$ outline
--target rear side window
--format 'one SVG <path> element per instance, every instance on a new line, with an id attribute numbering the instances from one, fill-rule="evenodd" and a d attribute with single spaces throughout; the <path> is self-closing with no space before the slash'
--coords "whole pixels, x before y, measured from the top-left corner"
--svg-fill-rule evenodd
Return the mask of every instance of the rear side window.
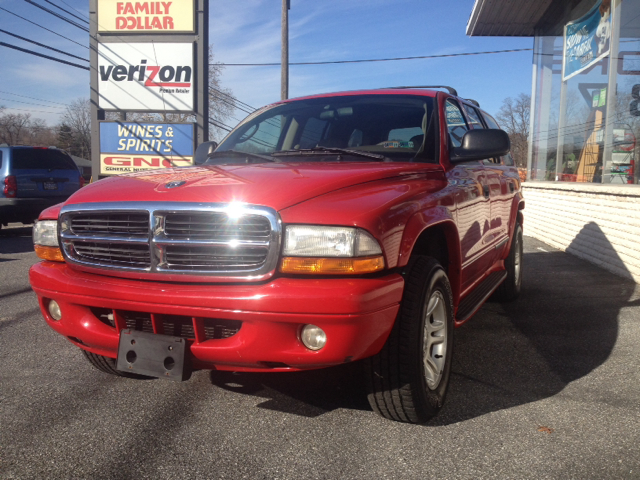
<path id="1" fill-rule="evenodd" d="M 456 103 L 449 99 L 447 99 L 445 107 L 446 109 L 446 118 L 447 126 L 453 146 L 456 147 L 460 147 L 462 142 L 462 138 L 468 130 L 466 122 L 460 108 Z"/>
<path id="2" fill-rule="evenodd" d="M 3 153 L 4 152 L 0 151 L 0 168 L 2 168 L 2 157 Z"/>
<path id="3" fill-rule="evenodd" d="M 484 112 L 484 117 L 489 129 L 498 129 L 500 128 L 494 118 L 489 115 L 485 113 Z"/>
<path id="4" fill-rule="evenodd" d="M 462 104 L 465 110 L 470 121 L 471 125 L 473 129 L 480 129 L 484 128 L 480 116 L 479 112 L 474 108 L 465 104 Z"/>
<path id="5" fill-rule="evenodd" d="M 12 163 L 13 169 L 19 170 L 36 169 L 46 169 L 51 170 L 55 169 L 70 170 L 78 170 L 72 159 L 66 154 L 59 150 L 51 149 L 42 149 L 18 148 L 13 150 L 12 155 Z"/>

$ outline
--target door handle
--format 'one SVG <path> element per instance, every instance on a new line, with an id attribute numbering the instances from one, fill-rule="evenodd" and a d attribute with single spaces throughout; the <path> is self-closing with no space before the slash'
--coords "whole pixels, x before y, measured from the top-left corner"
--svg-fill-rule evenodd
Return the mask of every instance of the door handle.
<path id="1" fill-rule="evenodd" d="M 485 198 L 489 198 L 490 194 L 490 189 L 488 185 L 483 185 L 483 193 Z"/>

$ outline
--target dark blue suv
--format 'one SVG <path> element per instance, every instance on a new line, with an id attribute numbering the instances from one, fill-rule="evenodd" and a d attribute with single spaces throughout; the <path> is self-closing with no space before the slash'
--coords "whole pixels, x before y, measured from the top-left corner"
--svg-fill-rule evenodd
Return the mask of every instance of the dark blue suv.
<path id="1" fill-rule="evenodd" d="M 82 186 L 83 181 L 78 168 L 69 155 L 63 151 L 55 148 L 20 146 L 0 146 L 0 227 L 11 222 L 32 223 L 43 209 L 64 201 Z"/>

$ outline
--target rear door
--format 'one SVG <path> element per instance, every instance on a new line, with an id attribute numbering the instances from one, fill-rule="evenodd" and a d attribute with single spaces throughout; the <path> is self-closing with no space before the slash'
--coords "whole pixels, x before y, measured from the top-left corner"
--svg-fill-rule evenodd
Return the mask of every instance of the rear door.
<path id="1" fill-rule="evenodd" d="M 490 266 L 489 249 L 484 238 L 490 233 L 490 213 L 489 188 L 484 167 L 480 161 L 470 161 L 456 164 L 447 173 L 449 184 L 455 188 L 455 192 L 458 230 L 461 241 L 462 267 L 462 287 L 463 291 L 484 275 Z M 451 147 L 459 147 L 464 133 L 469 130 L 469 126 L 458 102 L 450 98 L 445 101 L 445 115 Z"/>
<path id="2" fill-rule="evenodd" d="M 18 198 L 32 198 L 67 197 L 79 189 L 79 170 L 69 155 L 60 150 L 47 148 L 25 147 L 13 147 L 11 151 L 11 174 L 16 177 Z"/>
<path id="3" fill-rule="evenodd" d="M 495 247 L 499 247 L 501 243 L 506 242 L 508 235 L 508 226 L 510 207 L 510 196 L 505 176 L 501 158 L 489 158 L 482 161 L 489 190 L 490 210 L 490 232 L 484 237 L 484 242 Z M 474 129 L 482 129 L 487 128 L 478 109 L 473 106 L 462 103 L 463 107 L 469 119 L 470 123 Z M 494 260 L 497 260 L 498 255 L 494 255 Z"/>
<path id="4" fill-rule="evenodd" d="M 520 179 L 518 172 L 511 155 L 508 154 L 504 156 L 484 160 L 486 170 L 491 171 L 491 175 L 498 178 L 499 184 L 499 191 L 496 186 L 496 192 L 492 202 L 492 211 L 495 210 L 496 214 L 491 216 L 497 220 L 500 219 L 500 225 L 496 230 L 496 239 L 500 243 L 507 240 L 511 229 L 509 223 L 511 219 L 514 196 L 520 188 Z M 494 118 L 482 111 L 482 115 L 489 129 L 500 129 Z"/>

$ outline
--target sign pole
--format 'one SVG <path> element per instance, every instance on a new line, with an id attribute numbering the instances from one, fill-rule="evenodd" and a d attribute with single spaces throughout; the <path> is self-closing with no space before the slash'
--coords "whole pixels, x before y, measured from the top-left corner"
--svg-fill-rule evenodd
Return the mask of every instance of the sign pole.
<path id="1" fill-rule="evenodd" d="M 98 0 L 90 0 L 90 69 L 90 104 L 91 126 L 91 169 L 92 181 L 98 180 L 100 168 L 100 143 L 99 120 L 104 120 L 104 111 L 98 108 L 99 103 L 98 84 L 98 72 L 97 68 L 98 62 L 98 47 L 97 32 L 98 28 L 97 17 L 97 4 Z"/>
<path id="2" fill-rule="evenodd" d="M 288 36 L 288 11 L 290 7 L 289 0 L 282 0 L 282 13 L 281 24 L 282 22 L 281 43 L 281 100 L 285 100 L 288 99 L 289 93 L 289 71 Z"/>
<path id="3" fill-rule="evenodd" d="M 209 7 L 209 0 L 197 0 L 196 15 L 196 57 L 195 61 L 197 86 L 196 110 L 196 132 L 194 149 L 202 143 L 208 141 L 209 137 L 209 69 L 208 61 L 209 57 L 209 33 L 208 29 Z"/>

